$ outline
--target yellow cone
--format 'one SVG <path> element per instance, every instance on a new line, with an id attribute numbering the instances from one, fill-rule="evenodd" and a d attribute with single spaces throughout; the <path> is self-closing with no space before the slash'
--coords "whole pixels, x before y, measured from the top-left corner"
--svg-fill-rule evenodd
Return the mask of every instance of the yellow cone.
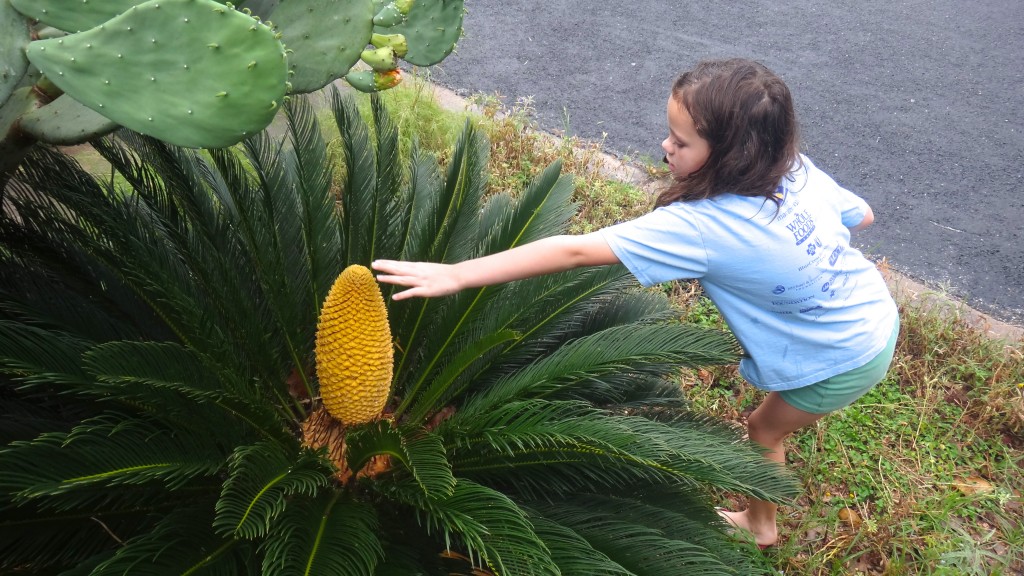
<path id="1" fill-rule="evenodd" d="M 332 416 L 347 425 L 369 422 L 380 416 L 387 402 L 393 373 L 393 349 L 385 304 L 378 285 L 370 270 L 363 266 L 353 265 L 345 269 L 336 280 L 322 306 L 316 337 L 316 366 L 323 405 Z"/>

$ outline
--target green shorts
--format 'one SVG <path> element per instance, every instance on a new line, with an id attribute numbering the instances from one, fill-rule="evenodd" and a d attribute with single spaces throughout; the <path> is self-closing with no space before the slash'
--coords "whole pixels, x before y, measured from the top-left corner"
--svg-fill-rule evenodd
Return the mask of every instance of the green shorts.
<path id="1" fill-rule="evenodd" d="M 865 365 L 804 387 L 778 392 L 784 401 L 794 407 L 809 413 L 820 414 L 828 413 L 850 405 L 869 391 L 885 377 L 893 357 L 899 329 L 899 318 L 896 323 L 886 348 Z"/>

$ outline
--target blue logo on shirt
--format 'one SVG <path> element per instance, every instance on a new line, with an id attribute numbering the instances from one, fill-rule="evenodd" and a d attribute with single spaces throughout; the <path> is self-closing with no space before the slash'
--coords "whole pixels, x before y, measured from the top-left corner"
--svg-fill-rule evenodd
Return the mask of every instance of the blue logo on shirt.
<path id="1" fill-rule="evenodd" d="M 807 209 L 794 216 L 792 221 L 785 226 L 793 233 L 797 246 L 802 244 L 811 236 L 815 229 L 815 224 Z"/>
<path id="2" fill-rule="evenodd" d="M 829 265 L 834 266 L 838 259 L 840 255 L 844 250 L 844 246 L 840 245 L 835 248 L 835 249 L 831 254 L 829 258 Z"/>
<path id="3" fill-rule="evenodd" d="M 772 293 L 778 295 L 784 293 L 786 289 L 783 285 L 777 285 L 772 291 Z"/>

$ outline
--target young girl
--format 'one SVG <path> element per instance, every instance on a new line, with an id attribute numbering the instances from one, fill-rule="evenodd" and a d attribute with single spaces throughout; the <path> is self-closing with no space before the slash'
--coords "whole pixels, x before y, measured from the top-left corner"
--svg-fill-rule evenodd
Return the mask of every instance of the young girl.
<path id="1" fill-rule="evenodd" d="M 713 301 L 748 355 L 739 363 L 742 377 L 769 394 L 748 419 L 749 438 L 767 448 L 767 458 L 784 464 L 784 439 L 790 434 L 855 401 L 884 377 L 893 355 L 898 326 L 897 308 L 878 270 L 849 243 L 851 232 L 870 226 L 874 215 L 865 201 L 841 187 L 798 152 L 797 122 L 787 86 L 766 67 L 746 59 L 706 61 L 677 78 L 667 102 L 668 137 L 661 143 L 674 183 L 658 197 L 653 213 L 585 235 L 552 237 L 496 254 L 452 265 L 381 260 L 372 263 L 382 282 L 410 287 L 393 298 L 429 297 L 586 266 L 624 264 L 645 287 L 676 279 L 698 279 L 706 295 Z M 750 533 L 761 548 L 777 543 L 776 505 L 752 498 L 746 511 L 721 512 L 727 522 Z"/>

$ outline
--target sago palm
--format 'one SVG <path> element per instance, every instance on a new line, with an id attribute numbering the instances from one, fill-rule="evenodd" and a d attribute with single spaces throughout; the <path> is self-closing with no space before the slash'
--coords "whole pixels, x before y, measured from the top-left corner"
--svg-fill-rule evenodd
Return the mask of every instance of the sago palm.
<path id="1" fill-rule="evenodd" d="M 0 364 L 3 373 L 0 463 L 0 569 L 18 574 L 248 574 L 399 575 L 426 574 L 744 574 L 757 571 L 746 546 L 729 539 L 712 508 L 713 490 L 724 489 L 779 501 L 793 495 L 793 481 L 730 428 L 686 412 L 675 378 L 681 367 L 734 361 L 739 351 L 730 336 L 677 322 L 665 297 L 636 287 L 623 268 L 586 269 L 434 299 L 388 303 L 394 373 L 381 410 L 366 422 L 342 422 L 323 410 L 316 365 L 315 342 L 320 309 L 339 271 L 380 257 L 453 262 L 562 232 L 573 212 L 570 181 L 552 165 L 516 198 L 500 195 L 484 199 L 488 143 L 468 124 L 443 168 L 429 155 L 413 150 L 407 167 L 399 166 L 396 131 L 380 101 L 374 98 L 372 131 L 360 118 L 353 101 L 334 93 L 330 105 L 341 133 L 343 157 L 332 155 L 309 103 L 296 99 L 285 108 L 284 136 L 259 135 L 233 149 L 200 151 L 176 148 L 127 132 L 94 145 L 111 166 L 108 176 L 92 176 L 58 150 L 39 149 L 26 160 L 7 190 L 1 227 Z M 364 312 L 343 318 L 358 334 Z"/>

